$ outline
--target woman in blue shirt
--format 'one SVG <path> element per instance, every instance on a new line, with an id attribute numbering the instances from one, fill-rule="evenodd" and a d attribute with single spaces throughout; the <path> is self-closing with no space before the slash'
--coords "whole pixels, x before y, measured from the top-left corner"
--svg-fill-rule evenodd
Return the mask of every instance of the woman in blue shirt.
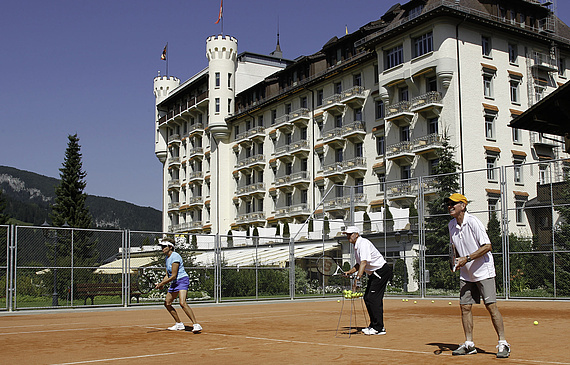
<path id="1" fill-rule="evenodd" d="M 192 332 L 196 333 L 202 330 L 201 325 L 197 323 L 193 312 L 186 302 L 187 294 L 189 287 L 189 277 L 184 268 L 183 261 L 181 255 L 174 251 L 174 239 L 168 237 L 158 240 L 163 252 L 166 256 L 166 274 L 163 280 L 154 287 L 160 290 L 165 284 L 171 283 L 164 303 L 166 308 L 176 322 L 174 326 L 168 328 L 168 330 L 185 330 L 185 326 L 180 320 L 175 308 L 171 305 L 178 296 L 180 305 L 193 324 Z"/>

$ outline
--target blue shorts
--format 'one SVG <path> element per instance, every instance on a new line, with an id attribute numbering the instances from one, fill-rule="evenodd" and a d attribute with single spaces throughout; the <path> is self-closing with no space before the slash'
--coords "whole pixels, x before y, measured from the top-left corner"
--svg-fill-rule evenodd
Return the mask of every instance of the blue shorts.
<path id="1" fill-rule="evenodd" d="M 185 277 L 172 281 L 168 290 L 169 293 L 176 292 L 178 292 L 182 290 L 188 291 L 189 287 L 189 278 L 190 277 L 186 276 Z"/>

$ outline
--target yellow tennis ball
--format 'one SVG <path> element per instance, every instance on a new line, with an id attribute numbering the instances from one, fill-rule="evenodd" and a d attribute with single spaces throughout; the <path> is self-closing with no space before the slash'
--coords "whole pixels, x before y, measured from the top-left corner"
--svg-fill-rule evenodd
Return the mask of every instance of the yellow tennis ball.
<path id="1" fill-rule="evenodd" d="M 452 305 L 452 302 L 449 302 L 449 305 Z"/>
<path id="2" fill-rule="evenodd" d="M 417 301 L 414 301 L 414 304 L 417 304 Z"/>
<path id="3" fill-rule="evenodd" d="M 405 302 L 405 299 L 402 299 L 402 302 Z"/>
<path id="4" fill-rule="evenodd" d="M 430 302 L 434 303 L 436 301 L 433 300 Z"/>
<path id="5" fill-rule="evenodd" d="M 407 302 L 410 300 L 406 299 L 406 303 Z"/>
<path id="6" fill-rule="evenodd" d="M 340 302 L 340 300 L 337 300 L 337 302 Z"/>
<path id="7" fill-rule="evenodd" d="M 535 320 L 534 323 L 534 325 L 538 325 L 539 323 L 539 322 Z"/>

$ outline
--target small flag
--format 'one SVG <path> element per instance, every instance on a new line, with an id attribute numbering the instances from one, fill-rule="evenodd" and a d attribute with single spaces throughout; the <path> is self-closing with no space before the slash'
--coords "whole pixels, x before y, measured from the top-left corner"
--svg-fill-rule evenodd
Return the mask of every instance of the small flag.
<path id="1" fill-rule="evenodd" d="M 345 34 L 348 35 L 349 34 L 348 31 L 347 25 L 345 25 Z"/>
<path id="2" fill-rule="evenodd" d="M 215 24 L 218 24 L 221 19 L 223 15 L 223 0 L 221 0 L 220 8 L 219 13 L 219 15 L 217 21 L 216 20 Z"/>
<path id="3" fill-rule="evenodd" d="M 168 43 L 164 48 L 161 56 L 161 60 L 166 60 L 167 56 L 167 49 Z"/>

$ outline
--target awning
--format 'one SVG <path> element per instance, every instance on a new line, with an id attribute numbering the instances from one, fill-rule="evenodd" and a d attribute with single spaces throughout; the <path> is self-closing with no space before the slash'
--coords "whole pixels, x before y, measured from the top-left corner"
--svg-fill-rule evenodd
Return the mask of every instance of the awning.
<path id="1" fill-rule="evenodd" d="M 118 259 L 111 262 L 103 265 L 96 269 L 94 272 L 98 274 L 122 274 L 122 259 Z M 136 268 L 150 266 L 156 261 L 155 252 L 152 253 L 153 256 L 139 257 L 131 257 L 130 260 L 131 274 L 136 273 Z"/>

